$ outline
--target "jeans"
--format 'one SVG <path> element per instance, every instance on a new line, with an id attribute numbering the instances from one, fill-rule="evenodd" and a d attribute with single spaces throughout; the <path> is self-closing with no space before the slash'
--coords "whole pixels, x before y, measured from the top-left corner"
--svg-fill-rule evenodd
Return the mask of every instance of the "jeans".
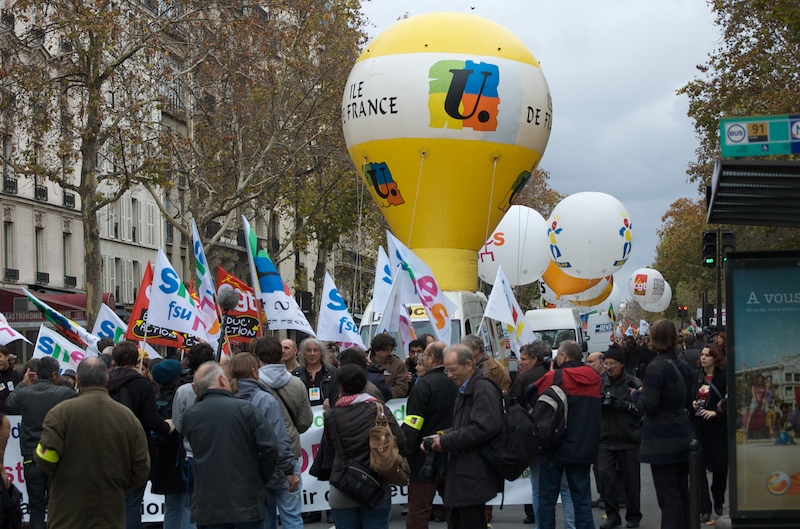
<path id="1" fill-rule="evenodd" d="M 198 529 L 264 529 L 264 521 L 259 521 L 257 522 L 244 522 L 228 523 L 218 524 L 202 525 L 198 526 Z"/>
<path id="2" fill-rule="evenodd" d="M 196 529 L 196 525 L 190 521 L 190 504 L 191 496 L 189 492 L 185 492 L 174 494 L 165 494 L 165 512 L 163 525 L 163 529 Z"/>
<path id="3" fill-rule="evenodd" d="M 574 511 L 574 521 L 576 529 L 595 529 L 591 503 L 591 482 L 590 478 L 591 464 L 583 464 L 560 463 L 551 458 L 545 456 L 540 459 L 539 500 L 539 509 L 536 514 L 539 529 L 555 529 L 555 506 L 562 484 L 562 478 L 566 476 Z"/>
<path id="4" fill-rule="evenodd" d="M 289 492 L 288 488 L 278 489 L 274 489 L 266 488 L 267 508 L 267 513 L 264 521 L 266 529 L 276 529 L 278 525 L 277 522 L 276 507 L 281 519 L 281 524 L 284 529 L 303 529 L 302 510 L 302 489 L 301 466 L 301 459 L 295 459 L 294 473 L 301 480 L 297 489 L 295 492 Z"/>
<path id="5" fill-rule="evenodd" d="M 362 506 L 353 508 L 338 508 L 331 509 L 336 527 L 338 529 L 388 529 L 391 515 L 391 498 L 386 498 L 378 503 L 375 508 L 371 509 Z"/>
<path id="6" fill-rule="evenodd" d="M 30 529 L 45 529 L 45 519 L 47 500 L 48 475 L 38 467 L 32 459 L 24 461 L 24 476 L 29 499 Z"/>
<path id="7" fill-rule="evenodd" d="M 565 529 L 575 529 L 575 519 L 574 508 L 570 491 L 566 478 L 566 476 L 562 476 L 560 489 L 560 493 L 562 502 L 562 509 Z M 534 516 L 537 521 L 537 528 L 539 523 L 539 481 L 540 477 L 539 464 L 538 462 L 530 467 L 530 480 L 532 492 L 532 503 L 534 512 Z"/>
<path id="8" fill-rule="evenodd" d="M 141 525 L 142 509 L 143 498 L 146 486 L 146 484 L 140 487 L 128 490 L 125 495 L 125 529 L 140 529 Z"/>

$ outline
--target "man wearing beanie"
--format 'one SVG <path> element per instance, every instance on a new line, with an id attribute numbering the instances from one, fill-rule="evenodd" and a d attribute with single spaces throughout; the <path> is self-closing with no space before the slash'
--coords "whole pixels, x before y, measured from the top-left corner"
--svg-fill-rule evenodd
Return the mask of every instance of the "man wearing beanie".
<path id="1" fill-rule="evenodd" d="M 625 354 L 619 346 L 613 345 L 604 354 L 605 371 L 601 376 L 601 389 L 602 421 L 598 462 L 601 490 L 610 492 L 604 496 L 607 519 L 600 527 L 606 529 L 621 526 L 622 520 L 617 495 L 611 491 L 616 491 L 618 479 L 623 483 L 627 500 L 626 514 L 627 528 L 634 528 L 639 526 L 642 516 L 640 509 L 640 480 L 639 447 L 641 439 L 641 426 L 642 412 L 632 403 L 631 388 L 638 388 L 642 385 L 639 379 L 625 372 Z"/>
<path id="2" fill-rule="evenodd" d="M 182 477 L 181 468 L 175 462 L 185 459 L 185 454 L 182 450 L 182 438 L 176 430 L 165 436 L 154 436 L 154 450 L 151 465 L 151 473 L 152 493 L 165 495 L 164 520 L 166 527 L 189 527 L 190 507 L 190 496 Z M 165 359 L 152 366 L 151 373 L 154 382 L 160 386 L 156 393 L 156 404 L 163 419 L 172 419 L 173 399 L 179 384 L 178 377 L 184 369 L 179 361 L 171 359 Z"/>

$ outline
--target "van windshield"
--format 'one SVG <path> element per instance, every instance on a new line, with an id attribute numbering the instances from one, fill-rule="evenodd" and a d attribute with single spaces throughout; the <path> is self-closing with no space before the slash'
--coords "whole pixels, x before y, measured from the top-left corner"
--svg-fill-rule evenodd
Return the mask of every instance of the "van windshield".
<path id="1" fill-rule="evenodd" d="M 427 320 L 421 320 L 412 322 L 415 337 L 427 333 L 435 336 L 431 323 Z M 375 335 L 377 325 L 363 325 L 360 330 L 360 334 L 366 346 L 369 347 L 370 341 Z M 451 319 L 451 339 L 450 343 L 458 343 L 461 339 L 461 327 L 460 320 L 456 319 Z M 399 349 L 401 342 L 398 332 L 393 332 L 389 333 L 397 342 Z"/>
<path id="2" fill-rule="evenodd" d="M 552 330 L 538 330 L 534 332 L 538 339 L 547 342 L 553 350 L 557 349 L 563 341 L 570 340 L 576 341 L 575 329 L 554 329 Z"/>

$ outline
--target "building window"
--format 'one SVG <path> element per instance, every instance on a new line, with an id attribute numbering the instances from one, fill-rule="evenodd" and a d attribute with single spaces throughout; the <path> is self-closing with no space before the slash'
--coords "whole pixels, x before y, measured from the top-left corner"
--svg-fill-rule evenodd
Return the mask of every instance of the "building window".
<path id="1" fill-rule="evenodd" d="M 71 265 L 72 261 L 72 237 L 70 233 L 63 233 L 63 267 L 65 276 L 72 276 L 72 267 Z"/>
<path id="2" fill-rule="evenodd" d="M 44 228 L 37 227 L 35 230 L 35 264 L 37 273 L 45 271 L 43 269 L 46 262 L 46 258 L 45 254 L 46 244 L 44 230 Z"/>
<path id="3" fill-rule="evenodd" d="M 156 221 L 158 213 L 157 205 L 148 202 L 147 207 L 147 233 L 146 244 L 151 247 L 157 245 L 156 236 Z"/>
<path id="4" fill-rule="evenodd" d="M 13 222 L 4 222 L 3 227 L 4 227 L 3 234 L 3 258 L 4 268 L 9 269 L 14 269 L 14 237 Z"/>

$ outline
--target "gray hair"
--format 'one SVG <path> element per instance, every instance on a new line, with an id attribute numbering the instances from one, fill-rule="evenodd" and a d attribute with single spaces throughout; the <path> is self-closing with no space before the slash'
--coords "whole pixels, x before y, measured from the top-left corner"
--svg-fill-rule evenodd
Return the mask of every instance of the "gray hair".
<path id="1" fill-rule="evenodd" d="M 305 351 L 311 344 L 317 345 L 320 351 L 320 360 L 323 365 L 327 367 L 331 367 L 329 352 L 326 344 L 315 338 L 306 338 L 301 343 L 299 347 L 299 355 L 298 362 L 301 369 L 305 369 L 306 367 Z"/>
<path id="2" fill-rule="evenodd" d="M 581 361 L 582 355 L 582 350 L 580 345 L 576 341 L 572 340 L 567 340 L 562 342 L 559 348 L 559 351 L 564 353 L 567 359 L 573 361 Z"/>
<path id="3" fill-rule="evenodd" d="M 474 358 L 471 349 L 466 345 L 462 343 L 458 343 L 447 346 L 444 351 L 444 356 L 452 352 L 456 353 L 456 358 L 458 364 L 463 366 L 471 363 L 474 367 Z"/>
<path id="4" fill-rule="evenodd" d="M 202 364 L 195 374 L 193 382 L 195 390 L 199 393 L 205 390 L 218 388 L 217 381 L 220 376 L 226 376 L 224 368 L 214 361 L 210 361 Z"/>
<path id="5" fill-rule="evenodd" d="M 474 334 L 470 334 L 465 336 L 461 339 L 461 343 L 472 350 L 478 349 L 479 353 L 484 353 L 484 344 L 482 339 L 478 336 Z"/>

